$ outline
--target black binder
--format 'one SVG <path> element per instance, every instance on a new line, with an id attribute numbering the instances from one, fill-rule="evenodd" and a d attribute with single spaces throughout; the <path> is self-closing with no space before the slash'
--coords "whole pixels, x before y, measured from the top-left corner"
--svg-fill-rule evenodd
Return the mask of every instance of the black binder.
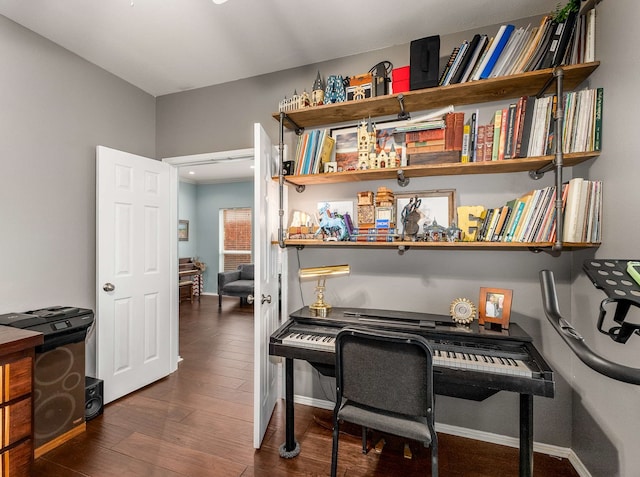
<path id="1" fill-rule="evenodd" d="M 440 43 L 440 35 L 435 35 L 416 40 L 413 40 L 410 44 L 410 90 L 416 90 L 426 88 L 438 86 L 439 65 Z"/>

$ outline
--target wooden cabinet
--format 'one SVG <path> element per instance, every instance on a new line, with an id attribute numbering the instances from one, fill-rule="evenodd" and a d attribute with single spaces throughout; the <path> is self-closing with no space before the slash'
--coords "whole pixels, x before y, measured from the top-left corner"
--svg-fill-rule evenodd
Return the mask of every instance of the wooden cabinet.
<path id="1" fill-rule="evenodd" d="M 281 127 L 298 130 L 341 122 L 362 120 L 362 118 L 394 115 L 403 111 L 412 112 L 438 108 L 452 104 L 457 106 L 512 99 L 527 95 L 542 95 L 561 78 L 561 88 L 574 89 L 584 81 L 599 65 L 599 61 L 583 64 L 563 66 L 561 75 L 557 75 L 557 70 L 547 69 L 507 76 L 366 99 L 307 108 L 283 113 L 274 113 L 273 117 L 281 122 Z M 529 172 L 533 174 L 555 170 L 557 177 L 556 184 L 561 184 L 562 167 L 571 167 L 598 156 L 599 151 L 582 153 L 560 154 L 560 159 L 555 155 L 489 162 L 469 163 L 450 163 L 401 167 L 404 176 L 409 178 L 433 176 Z M 558 245 L 550 242 L 525 243 L 517 242 L 457 242 L 453 243 L 435 242 L 325 242 L 318 240 L 285 240 L 285 245 L 292 246 L 355 247 L 412 247 L 450 249 L 507 249 L 552 248 Z M 384 169 L 349 171 L 343 172 L 284 176 L 283 180 L 300 190 L 308 185 L 326 185 L 338 183 L 397 179 L 399 167 Z M 574 243 L 561 245 L 563 249 L 598 247 L 598 243 Z"/>
<path id="2" fill-rule="evenodd" d="M 4 477 L 29 477 L 33 460 L 33 377 L 35 354 L 35 347 L 43 342 L 43 334 L 4 326 L 0 326 L 0 475 Z"/>

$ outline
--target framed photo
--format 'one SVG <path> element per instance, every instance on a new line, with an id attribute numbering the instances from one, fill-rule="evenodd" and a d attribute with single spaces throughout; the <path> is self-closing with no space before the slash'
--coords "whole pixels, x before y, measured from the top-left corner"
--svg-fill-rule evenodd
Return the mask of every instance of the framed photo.
<path id="1" fill-rule="evenodd" d="M 479 324 L 487 326 L 498 325 L 503 330 L 508 329 L 509 325 L 512 301 L 512 290 L 492 288 L 481 288 L 479 302 Z"/>
<path id="2" fill-rule="evenodd" d="M 418 220 L 418 235 L 422 235 L 424 231 L 424 227 L 431 225 L 435 218 L 437 224 L 446 228 L 450 226 L 454 220 L 455 206 L 455 189 L 443 189 L 441 190 L 419 191 L 408 193 L 395 193 L 396 221 L 396 227 L 399 234 L 403 234 L 403 211 L 412 199 L 418 198 L 419 204 L 416 210 L 420 216 Z"/>
<path id="3" fill-rule="evenodd" d="M 357 169 L 358 160 L 357 137 L 357 125 L 329 130 L 331 137 L 335 139 L 335 160 L 338 172 L 353 170 Z"/>
<path id="4" fill-rule="evenodd" d="M 179 220 L 178 229 L 178 240 L 181 241 L 188 241 L 189 239 L 189 221 L 187 220 Z"/>
<path id="5" fill-rule="evenodd" d="M 325 162 L 323 166 L 323 172 L 326 173 L 330 173 L 337 172 L 338 170 L 337 162 Z"/>
<path id="6" fill-rule="evenodd" d="M 334 160 L 337 164 L 337 171 L 340 172 L 358 169 L 358 142 L 357 133 L 358 125 L 330 129 L 330 136 L 335 139 L 335 158 Z M 407 161 L 404 141 L 405 133 L 394 134 L 394 128 L 406 125 L 408 121 L 386 121 L 388 122 L 374 123 L 376 128 L 377 148 L 378 152 L 383 149 L 389 153 L 393 145 L 400 165 L 406 166 Z"/>

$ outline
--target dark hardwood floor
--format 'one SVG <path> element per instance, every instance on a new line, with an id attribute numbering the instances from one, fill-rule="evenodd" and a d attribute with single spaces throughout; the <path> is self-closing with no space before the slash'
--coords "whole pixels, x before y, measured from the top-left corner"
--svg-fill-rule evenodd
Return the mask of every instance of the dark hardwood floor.
<path id="1" fill-rule="evenodd" d="M 254 450 L 252 444 L 253 390 L 253 315 L 251 306 L 240 306 L 238 298 L 224 297 L 222 313 L 218 311 L 217 296 L 203 296 L 200 302 L 182 303 L 180 311 L 180 352 L 183 360 L 174 374 L 106 406 L 103 415 L 87 423 L 87 431 L 39 458 L 34 465 L 33 477 L 102 477 L 155 476 L 159 477 L 206 476 L 237 477 L 266 476 L 329 476 L 331 456 L 330 411 L 296 404 L 296 435 L 303 450 L 297 458 L 288 460 L 279 457 L 278 448 L 284 440 L 283 403 L 278 404 L 260 450 Z M 387 444 L 379 455 L 372 449 L 366 456 L 361 453 L 360 430 L 346 427 L 340 439 L 339 475 L 351 477 L 370 476 L 430 476 L 430 450 L 412 443 L 413 460 L 403 458 L 403 440 L 386 436 Z M 477 477 L 518 476 L 518 453 L 516 449 L 439 433 L 440 476 L 445 477 Z M 539 477 L 579 477 L 567 460 L 536 454 L 534 476 Z"/>

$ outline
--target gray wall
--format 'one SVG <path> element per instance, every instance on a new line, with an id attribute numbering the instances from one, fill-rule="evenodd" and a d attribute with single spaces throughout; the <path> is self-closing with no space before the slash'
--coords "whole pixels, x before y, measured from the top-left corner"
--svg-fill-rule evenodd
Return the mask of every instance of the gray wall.
<path id="1" fill-rule="evenodd" d="M 95 152 L 97 144 L 155 158 L 155 101 L 153 97 L 0 15 L 0 147 L 0 221 L 2 229 L 0 240 L 0 313 L 17 312 L 53 305 L 68 305 L 95 308 Z"/>
<path id="2" fill-rule="evenodd" d="M 604 203 L 603 244 L 595 254 L 597 258 L 639 259 L 638 239 L 640 232 L 637 205 L 639 171 L 637 118 L 640 105 L 638 94 L 638 77 L 640 73 L 640 51 L 633 46 L 637 43 L 637 21 L 640 17 L 640 3 L 633 0 L 621 0 L 614 2 L 603 2 L 597 12 L 596 54 L 602 65 L 590 78 L 591 85 L 605 87 L 605 97 L 603 119 L 603 152 L 597 160 L 576 169 L 575 174 L 604 181 Z M 572 447 L 594 476 L 640 476 L 640 456 L 637 439 L 640 422 L 640 386 L 625 384 L 599 375 L 573 357 L 569 363 L 563 363 L 562 368 L 571 379 L 574 393 L 572 411 L 573 432 Z M 640 369 L 640 338 L 636 334 L 624 345 L 616 343 L 606 336 L 597 332 L 596 324 L 599 303 L 606 295 L 593 287 L 581 270 L 583 260 L 591 255 L 586 252 L 573 253 L 572 308 L 565 308 L 566 314 L 570 314 L 576 327 L 597 352 L 610 359 Z M 633 323 L 640 323 L 640 311 L 633 306 L 628 316 Z M 610 305 L 605 328 L 612 326 L 613 309 Z M 557 337 L 551 345 L 563 346 Z"/>

